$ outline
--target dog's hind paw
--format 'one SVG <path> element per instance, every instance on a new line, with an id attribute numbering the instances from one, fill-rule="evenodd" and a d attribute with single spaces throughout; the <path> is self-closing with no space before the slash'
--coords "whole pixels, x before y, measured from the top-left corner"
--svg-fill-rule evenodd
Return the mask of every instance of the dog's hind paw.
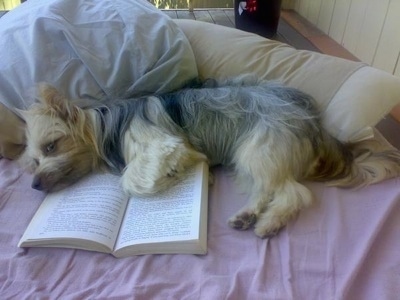
<path id="1" fill-rule="evenodd" d="M 282 228 L 286 226 L 286 222 L 283 221 L 278 218 L 273 218 L 269 219 L 262 215 L 259 219 L 259 220 L 255 225 L 254 232 L 258 237 L 263 238 L 267 238 L 276 236 Z"/>
<path id="2" fill-rule="evenodd" d="M 246 230 L 253 226 L 257 221 L 257 215 L 253 213 L 244 212 L 242 213 L 237 215 L 233 217 L 228 220 L 228 223 L 232 228 L 240 230 Z"/>

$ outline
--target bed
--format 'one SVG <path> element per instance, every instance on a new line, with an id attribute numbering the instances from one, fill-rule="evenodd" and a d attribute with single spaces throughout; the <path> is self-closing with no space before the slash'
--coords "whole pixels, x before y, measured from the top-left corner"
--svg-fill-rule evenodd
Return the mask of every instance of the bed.
<path id="1" fill-rule="evenodd" d="M 227 219 L 246 202 L 246 198 L 235 185 L 226 170 L 220 167 L 213 168 L 215 179 L 209 190 L 208 251 L 205 255 L 147 255 L 118 259 L 110 255 L 80 250 L 47 248 L 17 248 L 18 242 L 45 194 L 30 188 L 31 176 L 21 169 L 16 160 L 24 144 L 24 125 L 18 116 L 18 109 L 24 109 L 34 100 L 30 95 L 32 86 L 39 81 L 50 81 L 72 97 L 132 96 L 150 92 L 162 92 L 178 88 L 194 78 L 223 78 L 251 72 L 267 80 L 278 80 L 313 95 L 318 102 L 323 115 L 324 126 L 334 135 L 344 141 L 377 138 L 387 147 L 400 146 L 400 125 L 387 114 L 400 100 L 400 79 L 359 62 L 353 62 L 308 51 L 299 51 L 287 45 L 234 29 L 188 20 L 173 21 L 143 1 L 121 0 L 116 1 L 54 0 L 48 1 L 30 0 L 0 19 L 0 49 L 3 55 L 0 66 L 0 162 L 0 299 L 397 299 L 400 294 L 400 177 L 360 189 L 339 189 L 312 182 L 305 183 L 315 195 L 315 204 L 305 210 L 275 237 L 261 240 L 250 231 L 237 231 L 227 226 Z M 103 57 L 99 65 L 98 54 Z"/>

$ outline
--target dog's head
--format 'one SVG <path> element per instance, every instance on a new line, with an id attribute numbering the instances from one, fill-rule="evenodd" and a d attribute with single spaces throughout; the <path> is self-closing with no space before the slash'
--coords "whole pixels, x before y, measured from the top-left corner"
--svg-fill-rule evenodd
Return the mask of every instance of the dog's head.
<path id="1" fill-rule="evenodd" d="M 21 113 L 26 123 L 26 147 L 24 152 L 20 159 L 20 164 L 34 175 L 32 187 L 46 192 L 59 190 L 75 182 L 94 169 L 98 167 L 100 161 L 99 158 L 97 145 L 88 113 L 71 102 L 51 86 L 43 84 L 39 86 L 39 103 L 36 103 L 28 110 Z"/>

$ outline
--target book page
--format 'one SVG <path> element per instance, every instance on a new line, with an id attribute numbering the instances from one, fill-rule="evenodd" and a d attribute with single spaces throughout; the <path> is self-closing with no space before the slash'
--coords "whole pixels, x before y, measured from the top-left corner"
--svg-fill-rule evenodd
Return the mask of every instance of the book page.
<path id="1" fill-rule="evenodd" d="M 49 193 L 35 215 L 22 239 L 38 240 L 43 239 L 59 239 L 61 242 L 64 239 L 85 239 L 95 241 L 103 244 L 112 249 L 114 246 L 120 225 L 127 203 L 127 198 L 120 186 L 119 177 L 111 174 L 92 174 L 72 186 L 55 193 Z M 51 244 L 56 244 L 53 240 Z M 63 246 L 67 246 L 64 242 Z M 76 247 L 76 240 L 74 246 Z"/>
<path id="2" fill-rule="evenodd" d="M 157 195 L 144 197 L 134 196 L 129 201 L 116 246 L 117 249 L 136 244 L 160 243 L 165 242 L 195 240 L 199 239 L 201 203 L 203 184 L 203 180 L 207 180 L 204 174 L 205 170 L 205 164 L 203 163 L 188 171 L 187 177 L 169 190 Z"/>

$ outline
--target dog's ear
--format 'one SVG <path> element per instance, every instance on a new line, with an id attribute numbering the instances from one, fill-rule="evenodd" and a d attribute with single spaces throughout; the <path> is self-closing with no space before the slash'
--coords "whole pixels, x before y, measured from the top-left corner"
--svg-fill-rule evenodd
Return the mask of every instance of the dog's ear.
<path id="1" fill-rule="evenodd" d="M 69 101 L 66 97 L 55 88 L 49 84 L 41 83 L 38 87 L 39 95 L 39 99 L 42 104 L 47 108 L 52 110 L 52 111 L 56 112 L 57 116 L 64 120 L 76 121 L 78 117 L 80 109 Z"/>

